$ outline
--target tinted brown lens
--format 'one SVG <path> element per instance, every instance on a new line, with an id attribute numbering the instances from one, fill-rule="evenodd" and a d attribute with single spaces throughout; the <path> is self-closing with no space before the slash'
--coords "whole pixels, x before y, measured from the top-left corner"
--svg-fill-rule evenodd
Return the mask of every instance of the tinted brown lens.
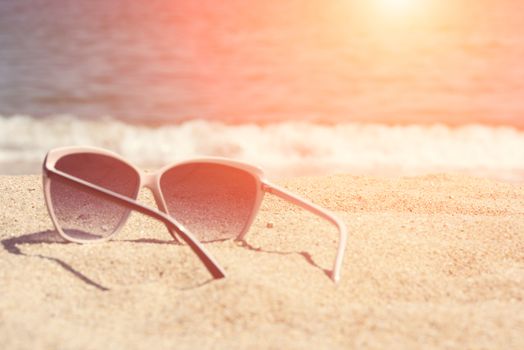
<path id="1" fill-rule="evenodd" d="M 52 206 L 58 224 L 66 235 L 75 239 L 92 240 L 103 238 L 113 233 L 119 226 L 122 221 L 126 219 L 129 213 L 128 209 L 105 199 L 94 191 L 72 183 L 58 177 L 53 177 L 50 184 L 50 190 Z M 55 165 L 56 169 L 131 198 L 136 199 L 139 187 L 139 174 L 128 165 L 110 156 L 88 153 L 78 153 L 60 158 Z"/>
<path id="2" fill-rule="evenodd" d="M 160 186 L 170 215 L 187 227 L 200 241 L 209 241 L 236 238 L 246 230 L 257 200 L 257 179 L 247 171 L 224 165 L 208 163 L 194 163 L 177 166 L 164 173 L 160 181 Z"/>

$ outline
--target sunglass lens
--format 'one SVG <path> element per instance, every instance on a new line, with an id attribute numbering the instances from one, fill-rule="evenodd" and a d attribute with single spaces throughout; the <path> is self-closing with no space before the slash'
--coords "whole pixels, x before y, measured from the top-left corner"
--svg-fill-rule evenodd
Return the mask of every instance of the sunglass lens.
<path id="1" fill-rule="evenodd" d="M 72 183 L 59 177 L 53 177 L 50 181 L 50 196 L 53 212 L 57 223 L 65 235 L 76 240 L 85 241 L 101 239 L 110 235 L 116 231 L 129 215 L 129 209 L 109 201 L 92 190 Z M 131 167 L 125 163 L 110 156 L 91 153 L 78 153 L 65 156 L 59 159 L 55 165 L 55 169 L 131 198 L 136 199 L 139 188 L 139 174 Z"/>
<path id="2" fill-rule="evenodd" d="M 202 242 L 236 238 L 247 230 L 255 210 L 258 192 L 258 180 L 252 174 L 247 171 L 226 165 L 202 162 L 204 163 L 192 163 L 179 165 L 165 172 L 160 179 L 160 186 L 169 214 L 186 227 Z"/>

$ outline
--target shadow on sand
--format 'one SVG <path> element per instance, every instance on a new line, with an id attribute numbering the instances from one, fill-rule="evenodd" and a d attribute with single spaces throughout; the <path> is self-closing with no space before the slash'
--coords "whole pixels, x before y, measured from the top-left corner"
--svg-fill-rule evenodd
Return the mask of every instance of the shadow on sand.
<path id="1" fill-rule="evenodd" d="M 11 254 L 26 257 L 34 257 L 51 261 L 57 264 L 65 270 L 70 273 L 80 281 L 100 291 L 109 291 L 109 288 L 98 283 L 59 258 L 37 254 L 27 254 L 21 251 L 19 245 L 34 244 L 76 244 L 65 241 L 55 230 L 47 230 L 39 232 L 27 234 L 21 236 L 5 239 L 0 242 L 5 250 Z M 291 252 L 271 251 L 253 246 L 244 240 L 239 240 L 239 247 L 253 251 L 272 254 L 287 255 L 297 254 L 302 256 L 308 264 L 323 271 L 327 276 L 331 278 L 332 272 L 319 266 L 312 258 L 310 254 L 306 252 Z M 118 242 L 128 242 L 144 244 L 180 244 L 172 240 L 144 239 L 137 239 L 133 240 L 124 240 Z M 193 289 L 210 283 L 214 279 L 208 279 L 203 282 L 190 288 L 181 288 L 182 290 Z"/>
<path id="2" fill-rule="evenodd" d="M 2 240 L 0 242 L 5 250 L 11 254 L 24 257 L 40 258 L 57 264 L 76 278 L 83 283 L 95 288 L 100 291 L 110 291 L 111 289 L 97 282 L 71 266 L 71 265 L 60 259 L 55 257 L 38 254 L 28 254 L 23 252 L 20 246 L 30 244 L 75 244 L 77 243 L 66 242 L 55 230 L 48 230 L 39 232 L 27 234 L 20 236 Z M 135 240 L 126 240 L 122 242 L 130 242 L 142 244 L 179 244 L 171 240 L 167 241 L 154 239 L 137 239 Z M 204 285 L 214 280 L 210 278 L 199 284 L 185 288 L 180 288 L 180 290 L 194 289 Z"/>
<path id="3" fill-rule="evenodd" d="M 314 261 L 310 253 L 306 252 L 296 252 L 292 251 L 286 252 L 270 250 L 265 250 L 259 247 L 255 247 L 246 241 L 244 240 L 238 240 L 240 248 L 241 247 L 252 251 L 272 254 L 285 255 L 292 255 L 296 254 L 302 256 L 308 264 L 320 270 L 330 278 L 331 278 L 333 272 L 320 266 Z"/>
<path id="4" fill-rule="evenodd" d="M 23 253 L 20 249 L 18 245 L 27 244 L 39 244 L 43 243 L 52 244 L 70 244 L 64 240 L 53 230 L 44 231 L 28 234 L 0 241 L 5 250 L 14 255 L 29 257 L 35 257 L 54 262 L 83 282 L 101 291 L 108 291 L 108 288 L 94 281 L 85 275 L 78 271 L 63 261 L 57 258 L 39 254 L 33 255 Z"/>

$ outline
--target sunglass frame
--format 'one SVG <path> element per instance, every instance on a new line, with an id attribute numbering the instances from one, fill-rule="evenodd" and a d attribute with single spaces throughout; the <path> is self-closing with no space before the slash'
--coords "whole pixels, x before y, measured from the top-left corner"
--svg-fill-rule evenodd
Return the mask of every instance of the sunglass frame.
<path id="1" fill-rule="evenodd" d="M 46 205 L 54 226 L 61 237 L 68 241 L 79 243 L 93 243 L 107 241 L 121 230 L 132 210 L 151 216 L 163 222 L 172 236 L 177 242 L 180 238 L 189 244 L 215 278 L 225 277 L 224 271 L 194 236 L 168 213 L 166 203 L 160 185 L 162 175 L 178 166 L 197 163 L 218 164 L 245 171 L 254 177 L 256 185 L 256 197 L 249 219 L 236 240 L 243 240 L 258 213 L 265 192 L 268 192 L 311 212 L 325 219 L 337 227 L 339 234 L 339 239 L 337 253 L 330 276 L 337 283 L 340 279 L 340 272 L 347 242 L 347 229 L 345 223 L 333 213 L 274 184 L 265 179 L 263 172 L 260 168 L 247 163 L 229 159 L 216 157 L 197 158 L 186 160 L 171 164 L 151 173 L 141 170 L 122 157 L 108 150 L 94 147 L 73 146 L 52 149 L 47 154 L 43 163 L 43 186 Z M 57 176 L 79 186 L 88 188 L 122 205 L 126 206 L 129 210 L 123 217 L 116 228 L 111 234 L 96 240 L 84 240 L 69 236 L 63 232 L 54 212 L 51 196 L 51 181 L 53 176 Z M 65 156 L 80 153 L 89 153 L 112 157 L 133 169 L 137 174 L 139 181 L 134 198 L 127 197 L 65 173 L 56 168 L 57 161 Z M 137 195 L 142 187 L 148 188 L 152 191 L 158 210 L 137 203 Z"/>

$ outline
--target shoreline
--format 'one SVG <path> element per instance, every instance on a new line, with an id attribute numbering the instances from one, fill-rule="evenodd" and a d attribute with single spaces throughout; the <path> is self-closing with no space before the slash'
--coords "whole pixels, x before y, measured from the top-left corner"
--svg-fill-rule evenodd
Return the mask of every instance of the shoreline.
<path id="1" fill-rule="evenodd" d="M 372 175 L 387 176 L 416 176 L 425 174 L 456 172 L 508 181 L 524 182 L 524 132 L 508 127 L 491 128 L 487 126 L 473 125 L 453 129 L 442 125 L 424 126 L 417 125 L 403 126 L 369 125 L 350 123 L 328 126 L 305 122 L 284 122 L 263 127 L 252 124 L 229 126 L 222 123 L 193 120 L 183 124 L 157 128 L 144 127 L 113 121 L 99 122 L 72 118 L 58 118 L 42 119 L 27 117 L 0 118 L 0 137 L 4 142 L 0 154 L 0 173 L 39 173 L 44 156 L 49 149 L 67 145 L 86 145 L 110 149 L 142 168 L 154 169 L 179 160 L 198 157 L 224 157 L 255 164 L 262 167 L 270 178 L 276 178 L 344 173 L 366 176 Z"/>

